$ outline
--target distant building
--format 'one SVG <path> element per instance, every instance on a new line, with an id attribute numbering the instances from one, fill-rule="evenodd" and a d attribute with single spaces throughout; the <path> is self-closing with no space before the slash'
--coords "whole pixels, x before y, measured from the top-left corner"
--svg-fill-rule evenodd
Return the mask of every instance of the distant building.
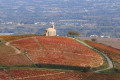
<path id="1" fill-rule="evenodd" d="M 102 35 L 99 37 L 103 38 L 106 36 Z"/>
<path id="2" fill-rule="evenodd" d="M 99 36 L 97 35 L 90 35 L 90 37 L 94 37 L 97 38 Z"/>
<path id="3" fill-rule="evenodd" d="M 107 36 L 101 35 L 100 38 L 110 38 L 110 36 Z"/>
<path id="4" fill-rule="evenodd" d="M 52 27 L 47 29 L 46 28 L 45 35 L 46 36 L 56 36 L 56 30 L 54 26 L 54 24 L 52 24 Z"/>

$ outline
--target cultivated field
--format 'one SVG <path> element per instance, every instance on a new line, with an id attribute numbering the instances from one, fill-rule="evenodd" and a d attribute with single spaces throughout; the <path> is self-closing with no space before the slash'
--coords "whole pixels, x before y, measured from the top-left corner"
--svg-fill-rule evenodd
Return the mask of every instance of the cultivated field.
<path id="1" fill-rule="evenodd" d="M 17 54 L 14 49 L 9 46 L 3 45 L 5 44 L 0 44 L 0 65 L 31 65 L 32 63 L 22 54 Z"/>
<path id="2" fill-rule="evenodd" d="M 120 51 L 119 51 L 116 49 L 109 46 L 108 46 L 101 44 L 93 42 L 92 41 L 86 40 L 87 43 L 93 47 L 105 53 L 106 54 L 115 61 L 120 62 Z"/>
<path id="3" fill-rule="evenodd" d="M 0 80 L 12 80 L 8 74 L 4 71 L 0 71 Z"/>
<path id="4" fill-rule="evenodd" d="M 75 80 L 79 80 L 80 78 L 79 79 L 79 74 L 76 72 L 69 72 L 57 71 L 43 70 L 31 70 L 19 69 L 21 70 L 17 69 L 15 70 L 8 70 L 8 73 L 11 74 L 12 77 L 16 80 L 69 80 L 70 79 Z"/>
<path id="5" fill-rule="evenodd" d="M 97 39 L 97 43 L 101 43 L 115 48 L 118 49 L 120 49 L 120 38 L 95 38 Z M 83 37 L 85 38 L 82 37 L 81 39 L 86 40 L 91 40 L 93 38 L 87 38 Z"/>
<path id="6" fill-rule="evenodd" d="M 6 74 L 4 73 L 6 72 L 1 71 L 0 73 L 2 72 L 2 77 L 0 77 L 0 80 L 2 79 L 3 80 L 12 80 L 8 77 L 11 76 L 14 80 L 119 80 L 120 78 L 120 74 L 106 74 L 90 73 L 85 73 L 81 72 L 69 71 L 70 72 L 66 71 L 59 71 L 47 70 L 31 69 L 9 69 L 5 71 L 9 72 Z M 7 75 L 8 74 L 9 74 L 9 76 Z"/>
<path id="7" fill-rule="evenodd" d="M 119 80 L 120 78 L 120 74 L 110 74 L 90 73 L 83 73 L 90 67 L 97 67 L 102 65 L 103 63 L 103 61 L 102 56 L 97 53 L 89 48 L 70 38 L 66 37 L 53 37 L 35 36 L 35 35 L 31 37 L 23 36 L 25 37 L 20 36 L 17 38 L 12 36 L 9 40 L 9 38 L 3 38 L 4 41 L 10 41 L 9 44 L 5 45 L 4 42 L 0 42 L 0 80 Z M 120 51 L 116 50 L 116 49 L 109 46 L 106 46 L 102 44 L 92 42 L 87 40 L 86 42 L 90 45 L 105 53 L 106 54 L 115 61 L 120 62 Z M 62 67 L 59 65 L 66 66 L 67 66 L 67 68 L 72 67 L 76 68 L 76 66 L 80 68 L 79 69 L 78 71 L 71 71 L 75 69 L 68 70 L 70 69 L 66 70 L 61 68 L 56 69 L 54 66 L 54 69 L 46 69 L 45 65 L 43 67 L 39 64 L 46 64 L 58 65 L 58 67 Z M 31 65 L 34 64 L 38 64 L 41 66 L 35 65 L 33 67 L 31 66 L 24 66 L 27 65 Z M 18 53 L 17 54 L 16 49 L 20 51 L 20 53 Z M 83 69 L 83 72 L 80 72 L 80 69 Z M 81 68 L 84 67 L 85 69 Z M 50 68 L 52 67 L 47 67 Z M 14 49 L 13 47 L 14 45 Z"/>
<path id="8" fill-rule="evenodd" d="M 25 52 L 32 61 L 33 62 L 37 64 L 42 63 L 46 64 L 50 64 L 67 65 L 74 66 L 89 67 L 87 66 L 93 67 L 97 67 L 103 64 L 103 61 L 101 56 L 97 53 L 83 45 L 77 42 L 70 38 L 64 37 L 46 37 L 38 36 L 40 37 L 35 37 L 22 39 L 20 40 L 12 41 L 11 44 L 15 46 L 19 49 Z"/>

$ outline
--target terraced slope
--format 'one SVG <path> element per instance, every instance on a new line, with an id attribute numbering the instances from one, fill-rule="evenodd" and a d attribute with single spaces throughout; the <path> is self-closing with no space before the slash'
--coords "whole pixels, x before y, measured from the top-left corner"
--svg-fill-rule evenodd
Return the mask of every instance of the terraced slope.
<path id="1" fill-rule="evenodd" d="M 22 39 L 20 40 L 12 41 L 11 44 L 15 46 L 19 49 L 25 52 L 28 56 L 31 61 L 37 64 L 41 64 L 42 63 L 46 64 L 50 64 L 67 65 L 74 66 L 89 67 L 87 66 L 93 67 L 97 67 L 103 64 L 103 61 L 101 56 L 97 53 L 85 46 L 72 39 L 64 37 L 44 37 L 40 36 L 42 37 L 35 37 Z"/>

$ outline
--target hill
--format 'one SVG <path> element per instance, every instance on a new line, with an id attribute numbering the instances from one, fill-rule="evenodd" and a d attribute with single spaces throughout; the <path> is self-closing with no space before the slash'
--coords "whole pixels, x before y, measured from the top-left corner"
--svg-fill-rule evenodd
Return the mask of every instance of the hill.
<path id="1" fill-rule="evenodd" d="M 89 48 L 84 45 L 83 44 L 76 41 L 72 38 L 68 37 L 57 37 L 59 36 L 52 37 L 48 37 L 36 35 L 21 35 L 17 36 L 3 36 L 1 37 L 0 48 L 0 79 L 5 80 L 35 80 L 54 80 L 58 79 L 59 80 L 71 80 L 69 79 L 78 80 L 102 80 L 100 79 L 107 80 L 119 80 L 119 74 L 105 74 L 97 73 L 93 72 L 96 71 L 93 69 L 101 69 L 101 67 L 107 67 L 102 65 L 106 64 L 105 63 L 105 61 L 107 65 L 107 63 L 101 55 Z M 117 62 L 119 62 L 119 51 L 111 47 L 106 46 L 102 44 L 95 43 L 90 41 L 86 41 L 87 43 L 96 48 L 102 52 L 106 54 L 112 59 Z M 118 69 L 112 69 L 116 71 Z"/>
<path id="2" fill-rule="evenodd" d="M 52 64 L 65 65 L 76 66 L 89 67 L 87 66 L 93 67 L 97 67 L 103 64 L 102 57 L 97 53 L 83 45 L 77 42 L 70 38 L 64 37 L 44 37 L 40 36 L 38 37 L 26 38 L 18 40 L 12 41 L 9 43 L 22 51 L 20 52 L 24 52 L 24 54 L 28 56 L 31 61 L 36 64 L 42 64 L 40 63 L 47 64 Z"/>

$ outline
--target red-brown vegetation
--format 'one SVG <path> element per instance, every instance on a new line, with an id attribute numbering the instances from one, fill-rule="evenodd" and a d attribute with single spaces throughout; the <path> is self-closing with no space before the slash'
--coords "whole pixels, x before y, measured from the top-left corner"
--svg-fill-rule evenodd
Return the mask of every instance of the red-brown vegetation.
<path id="1" fill-rule="evenodd" d="M 7 71 L 9 72 L 8 73 L 16 80 L 119 80 L 120 78 L 120 74 L 105 74 L 91 73 L 76 72 L 72 71 L 68 72 L 58 71 L 42 70 L 28 69 L 12 69 Z"/>
<path id="2" fill-rule="evenodd" d="M 115 48 L 118 49 L 120 49 L 120 38 L 95 38 L 97 39 L 97 43 L 101 43 Z M 80 39 L 87 40 L 91 40 L 93 38 L 89 37 L 83 37 Z"/>
<path id="3" fill-rule="evenodd" d="M 43 36 L 40 37 L 28 38 L 20 40 L 18 40 L 11 42 L 11 44 L 22 50 L 27 52 L 27 54 L 31 60 L 35 63 L 39 63 L 54 64 L 66 65 L 77 66 L 82 66 L 86 67 L 84 66 L 96 67 L 102 65 L 103 61 L 102 62 L 102 57 L 97 53 L 83 45 L 77 42 L 72 39 L 64 37 L 41 37 Z"/>
<path id="4" fill-rule="evenodd" d="M 77 72 L 67 72 L 57 71 L 43 70 L 29 70 L 21 69 L 19 70 L 9 70 L 8 73 L 12 75 L 12 77 L 16 80 L 80 80 L 79 75 Z"/>
<path id="5" fill-rule="evenodd" d="M 13 80 L 8 76 L 9 75 L 4 72 L 4 71 L 0 71 L 0 80 Z"/>
<path id="6" fill-rule="evenodd" d="M 115 61 L 120 62 L 120 51 L 119 51 L 116 49 L 109 46 L 108 46 L 101 44 L 90 41 L 86 40 L 87 43 L 93 47 L 105 53 L 106 54 Z"/>
<path id="7" fill-rule="evenodd" d="M 21 54 L 16 54 L 14 49 L 8 46 L 4 45 L 1 44 L 0 47 L 0 64 L 3 65 L 24 65 L 33 64 L 26 58 L 25 57 L 25 56 Z"/>

